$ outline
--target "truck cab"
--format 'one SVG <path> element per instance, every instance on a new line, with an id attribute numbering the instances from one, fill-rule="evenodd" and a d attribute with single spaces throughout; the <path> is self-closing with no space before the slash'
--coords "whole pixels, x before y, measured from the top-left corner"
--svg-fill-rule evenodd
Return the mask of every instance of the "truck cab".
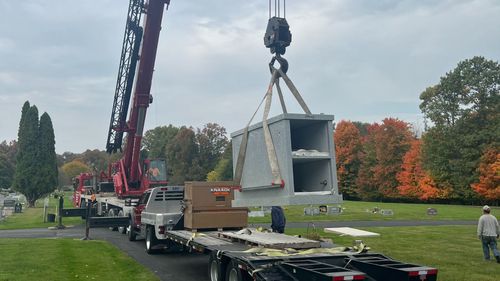
<path id="1" fill-rule="evenodd" d="M 169 230 L 179 229 L 183 229 L 183 210 L 184 186 L 160 186 L 148 190 L 142 195 L 133 211 L 129 236 L 132 235 L 135 241 L 136 235 L 140 235 L 146 239 L 146 243 L 150 243 L 149 249 L 158 244 L 160 240 L 166 239 L 165 232 Z"/>
<path id="2" fill-rule="evenodd" d="M 73 179 L 73 186 L 74 190 L 73 197 L 73 205 L 76 207 L 81 208 L 83 200 L 82 195 L 88 195 L 92 193 L 92 190 L 94 186 L 93 183 L 93 175 L 90 173 L 82 173 L 74 178 Z"/>

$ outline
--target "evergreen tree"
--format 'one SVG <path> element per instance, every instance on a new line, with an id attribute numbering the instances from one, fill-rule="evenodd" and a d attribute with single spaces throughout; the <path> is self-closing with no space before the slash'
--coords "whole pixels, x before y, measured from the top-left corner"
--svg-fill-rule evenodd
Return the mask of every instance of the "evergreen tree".
<path id="1" fill-rule="evenodd" d="M 53 127 L 52 122 L 50 117 L 47 113 L 43 113 L 40 118 L 39 133 L 39 155 L 38 153 L 40 167 L 38 179 L 39 179 L 39 186 L 40 194 L 45 194 L 49 193 L 53 191 L 57 185 L 58 177 L 57 160 L 55 150 L 55 139 Z"/>
<path id="2" fill-rule="evenodd" d="M 22 115 L 20 123 L 20 127 L 18 135 L 19 150 L 18 151 L 16 169 L 14 183 L 14 189 L 20 192 L 26 196 L 29 206 L 34 208 L 35 201 L 42 195 L 38 190 L 39 178 L 38 180 L 39 170 L 39 131 L 38 110 L 35 105 L 26 110 L 26 105 L 30 106 L 28 102 L 26 102 L 23 107 Z"/>

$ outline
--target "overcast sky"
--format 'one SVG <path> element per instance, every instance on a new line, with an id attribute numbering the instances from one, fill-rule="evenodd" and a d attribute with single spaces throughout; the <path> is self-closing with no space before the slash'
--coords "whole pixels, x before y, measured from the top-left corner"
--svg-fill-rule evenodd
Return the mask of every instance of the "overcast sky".
<path id="1" fill-rule="evenodd" d="M 379 122 L 386 117 L 395 117 L 423 127 L 422 115 L 418 107 L 420 93 L 427 87 L 437 83 L 442 75 L 454 68 L 459 61 L 479 55 L 498 62 L 500 55 L 500 0 L 461 1 L 415 0 L 411 1 L 385 0 L 317 0 L 311 1 L 287 0 L 287 17 L 294 39 L 285 56 L 290 64 L 289 75 L 314 113 L 334 114 L 337 121 L 345 119 L 354 121 Z M 61 153 L 68 151 L 78 153 L 88 149 L 105 149 L 128 4 L 129 0 L 23 0 L 0 0 L 0 141 L 16 139 L 22 104 L 27 100 L 38 107 L 40 113 L 47 112 L 52 117 L 56 138 L 56 152 Z M 169 124 L 201 127 L 210 121 L 225 126 L 229 133 L 245 126 L 264 94 L 270 77 L 267 65 L 272 56 L 262 43 L 268 17 L 268 1 L 200 0 L 171 0 L 170 8 L 164 16 L 152 88 L 154 99 L 148 110 L 146 129 Z M 301 112 L 295 101 L 288 97 L 287 104 L 290 112 Z M 272 116 L 280 113 L 279 101 L 274 100 Z"/>

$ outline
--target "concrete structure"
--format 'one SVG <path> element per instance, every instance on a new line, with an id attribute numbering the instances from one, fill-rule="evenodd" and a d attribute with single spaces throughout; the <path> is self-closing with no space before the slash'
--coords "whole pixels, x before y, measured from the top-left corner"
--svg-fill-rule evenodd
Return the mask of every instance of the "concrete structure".
<path id="1" fill-rule="evenodd" d="M 241 192 L 235 192 L 235 198 L 232 203 L 237 207 L 287 205 L 312 204 L 334 204 L 342 202 L 342 198 L 338 191 L 333 138 L 333 116 L 320 114 L 307 115 L 303 114 L 281 114 L 268 120 L 269 127 L 275 150 L 281 176 L 285 185 L 281 187 L 271 184 L 273 180 L 268 155 L 264 138 L 264 132 L 262 123 L 250 126 L 248 132 L 248 142 L 241 180 Z M 237 158 L 244 134 L 244 129 L 231 134 L 233 149 L 233 165 L 236 169 Z"/>

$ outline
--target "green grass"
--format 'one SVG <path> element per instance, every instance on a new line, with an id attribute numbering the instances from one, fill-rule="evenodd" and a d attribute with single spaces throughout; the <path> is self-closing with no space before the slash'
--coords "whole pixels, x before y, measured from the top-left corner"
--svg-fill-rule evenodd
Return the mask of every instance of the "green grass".
<path id="1" fill-rule="evenodd" d="M 304 208 L 309 206 L 288 206 L 284 208 L 286 217 L 288 222 L 319 221 L 357 221 L 364 220 L 368 221 L 381 220 L 477 220 L 482 213 L 481 208 L 477 206 L 447 205 L 433 204 L 388 203 L 351 201 L 343 201 L 345 202 L 341 205 L 344 209 L 342 214 L 334 215 L 304 216 Z M 369 211 L 376 207 L 383 209 L 392 209 L 395 215 L 389 216 L 384 216 L 380 214 L 374 214 Z M 269 213 L 264 217 L 255 217 L 249 218 L 249 223 L 270 223 L 271 219 Z M 434 216 L 427 215 L 427 208 L 437 208 L 438 214 Z"/>
<path id="2" fill-rule="evenodd" d="M 102 241 L 87 241 L 67 239 L 0 239 L 0 248 L 2 253 L 0 257 L 0 280 L 158 280 L 151 271 L 142 266 L 110 244 Z"/>
<path id="3" fill-rule="evenodd" d="M 44 210 L 43 209 L 44 199 L 39 199 L 36 203 L 34 208 L 23 208 L 23 212 L 19 214 L 14 214 L 4 219 L 6 220 L 0 222 L 0 230 L 15 229 L 42 228 L 53 226 L 57 225 L 57 217 L 56 219 L 56 223 L 44 223 L 43 214 Z M 66 217 L 62 219 L 64 225 L 75 225 L 83 223 L 80 217 Z M 47 209 L 47 213 L 51 213 L 56 214 L 56 206 L 58 203 L 58 199 L 49 196 L 49 206 Z M 66 191 L 64 199 L 64 208 L 73 208 L 71 198 L 72 193 Z"/>
<path id="4" fill-rule="evenodd" d="M 486 281 L 494 281 L 499 280 L 500 272 L 500 265 L 493 261 L 487 262 L 483 260 L 481 244 L 476 235 L 476 226 L 421 226 L 419 227 L 378 227 L 362 228 L 366 230 L 381 233 L 380 237 L 363 238 L 362 240 L 370 247 L 372 252 L 378 252 L 400 261 L 434 267 L 438 269 L 438 280 L 455 281 L 477 280 Z M 345 246 L 352 246 L 354 238 L 347 236 L 341 236 L 318 231 L 322 237 L 331 238 L 334 243 Z M 288 229 L 285 233 L 294 235 L 299 234 L 303 235 L 308 231 L 305 229 Z"/>

